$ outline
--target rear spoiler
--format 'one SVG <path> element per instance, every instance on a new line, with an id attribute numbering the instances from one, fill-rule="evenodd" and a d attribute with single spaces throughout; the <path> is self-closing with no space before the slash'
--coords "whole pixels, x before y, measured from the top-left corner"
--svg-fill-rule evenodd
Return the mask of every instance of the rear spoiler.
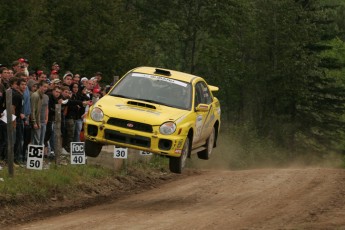
<path id="1" fill-rule="evenodd" d="M 210 85 L 208 85 L 210 90 L 213 92 L 217 91 L 220 89 L 218 87 Z"/>

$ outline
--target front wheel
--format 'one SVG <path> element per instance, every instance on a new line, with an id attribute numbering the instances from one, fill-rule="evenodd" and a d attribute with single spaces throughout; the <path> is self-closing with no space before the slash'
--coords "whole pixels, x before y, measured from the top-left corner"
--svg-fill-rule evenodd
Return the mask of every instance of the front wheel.
<path id="1" fill-rule="evenodd" d="M 91 157 L 96 157 L 100 154 L 102 147 L 102 145 L 98 143 L 90 141 L 91 140 L 85 140 L 85 155 Z"/>
<path id="2" fill-rule="evenodd" d="M 189 137 L 187 137 L 184 144 L 180 157 L 170 157 L 169 162 L 169 168 L 171 172 L 181 174 L 186 162 L 186 160 L 189 154 L 190 150 L 190 144 Z"/>
<path id="3" fill-rule="evenodd" d="M 206 149 L 203 150 L 197 153 L 198 154 L 198 158 L 201 159 L 208 160 L 213 150 L 215 139 L 215 128 L 213 127 L 212 131 L 206 142 Z"/>

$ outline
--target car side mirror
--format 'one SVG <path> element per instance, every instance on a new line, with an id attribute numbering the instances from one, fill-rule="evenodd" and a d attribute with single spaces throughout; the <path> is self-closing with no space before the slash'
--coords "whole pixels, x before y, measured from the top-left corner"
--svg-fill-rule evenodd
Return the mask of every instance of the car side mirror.
<path id="1" fill-rule="evenodd" d="M 198 112 L 205 112 L 209 111 L 210 107 L 210 105 L 206 104 L 200 104 L 194 109 Z"/>

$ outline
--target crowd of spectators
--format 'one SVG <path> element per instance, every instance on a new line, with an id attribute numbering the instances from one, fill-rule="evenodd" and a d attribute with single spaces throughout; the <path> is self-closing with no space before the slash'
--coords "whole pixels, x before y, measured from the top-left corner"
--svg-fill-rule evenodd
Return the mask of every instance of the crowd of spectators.
<path id="1" fill-rule="evenodd" d="M 14 161 L 16 165 L 24 165 L 27 158 L 27 148 L 29 144 L 45 146 L 45 157 L 54 158 L 54 140 L 55 104 L 61 104 L 61 122 L 62 146 L 66 152 L 70 152 L 70 142 L 80 142 L 80 134 L 83 128 L 83 118 L 86 114 L 87 108 L 91 105 L 93 100 L 101 97 L 105 91 L 100 85 L 102 77 L 101 71 L 96 73 L 89 80 L 86 76 L 81 78 L 80 74 L 67 71 L 62 74 L 58 63 L 54 62 L 51 67 L 51 70 L 47 73 L 41 70 L 34 71 L 30 71 L 29 62 L 26 58 L 20 58 L 12 63 L 12 66 L 0 66 L 0 117 L 3 117 L 6 106 L 6 89 L 12 89 L 12 112 L 16 117 L 13 122 L 14 138 Z M 7 124 L 2 120 L 0 120 L 0 161 L 6 162 L 7 156 Z"/>

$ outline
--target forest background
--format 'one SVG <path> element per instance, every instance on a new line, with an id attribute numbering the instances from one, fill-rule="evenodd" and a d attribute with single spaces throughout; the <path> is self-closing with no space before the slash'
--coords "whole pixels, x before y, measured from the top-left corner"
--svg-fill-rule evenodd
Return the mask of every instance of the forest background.
<path id="1" fill-rule="evenodd" d="M 29 59 L 31 70 L 41 69 L 48 72 L 53 62 L 58 62 L 63 71 L 68 70 L 90 78 L 97 71 L 103 72 L 103 82 L 110 83 L 115 75 L 121 76 L 134 67 L 143 66 L 153 66 L 178 70 L 202 76 L 210 84 L 219 86 L 220 91 L 215 94 L 221 101 L 222 111 L 222 132 L 230 135 L 224 136 L 226 141 L 236 141 L 242 145 L 242 150 L 238 157 L 245 166 L 256 162 L 269 160 L 280 164 L 307 154 L 322 158 L 331 153 L 341 157 L 344 162 L 345 136 L 345 1 L 341 0 L 191 0 L 115 0 L 25 0 L 0 0 L 0 64 L 9 65 L 20 57 Z"/>

